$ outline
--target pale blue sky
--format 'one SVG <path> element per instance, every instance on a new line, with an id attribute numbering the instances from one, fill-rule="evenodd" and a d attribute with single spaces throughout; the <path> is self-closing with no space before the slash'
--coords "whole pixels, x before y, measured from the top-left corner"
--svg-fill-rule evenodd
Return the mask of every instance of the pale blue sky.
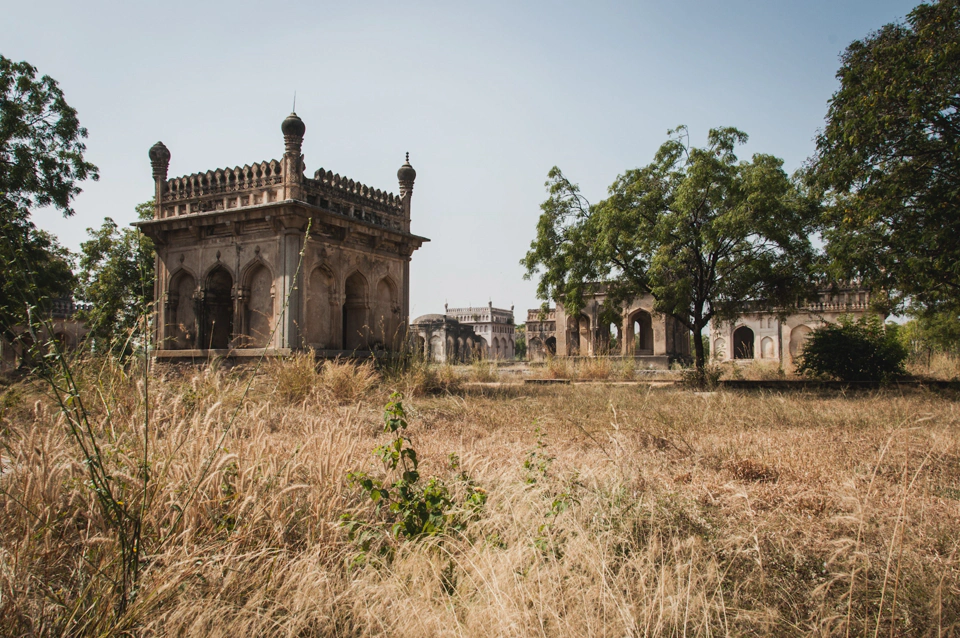
<path id="1" fill-rule="evenodd" d="M 760 151 L 782 157 L 791 173 L 809 156 L 836 82 L 839 55 L 849 42 L 909 13 L 915 0 L 595 2 L 202 2 L 0 1 L 0 55 L 28 61 L 58 81 L 89 132 L 88 158 L 100 167 L 101 181 L 85 184 L 72 219 L 65 220 L 52 210 L 36 211 L 35 220 L 73 250 L 106 215 L 124 223 L 134 221 L 133 205 L 151 198 L 153 187 L 147 149 L 159 139 L 172 151 L 171 176 L 281 157 L 283 144 L 279 126 L 297 92 L 297 111 L 308 126 L 303 147 L 309 175 L 321 166 L 375 187 L 397 192 L 396 172 L 407 150 L 418 173 L 413 202 L 412 231 L 433 240 L 413 255 L 411 317 L 442 310 L 443 304 L 516 306 L 518 322 L 538 302 L 518 263 L 534 234 L 548 169 L 558 164 L 592 202 L 604 198 L 607 186 L 624 170 L 649 163 L 670 128 L 687 123 L 695 144 L 703 144 L 709 127 L 736 126 L 751 135 L 740 156 Z"/>

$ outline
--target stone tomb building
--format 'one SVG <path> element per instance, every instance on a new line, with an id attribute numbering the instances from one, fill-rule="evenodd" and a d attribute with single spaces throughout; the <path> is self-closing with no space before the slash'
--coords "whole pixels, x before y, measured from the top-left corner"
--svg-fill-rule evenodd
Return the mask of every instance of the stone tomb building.
<path id="1" fill-rule="evenodd" d="M 768 362 L 785 365 L 794 363 L 809 335 L 812 331 L 828 323 L 836 323 L 842 314 L 856 319 L 875 313 L 871 308 L 871 296 L 869 291 L 854 285 L 843 285 L 818 291 L 818 299 L 799 308 L 797 312 L 782 318 L 775 312 L 750 312 L 748 308 L 731 323 L 712 323 L 710 327 L 711 349 L 711 359 L 718 361 L 747 361 Z"/>
<path id="2" fill-rule="evenodd" d="M 579 316 L 568 315 L 561 304 L 545 313 L 538 309 L 528 310 L 526 329 L 528 356 L 529 360 L 541 360 L 549 356 L 633 356 L 645 368 L 665 368 L 673 361 L 691 361 L 690 331 L 670 317 L 653 312 L 653 298 L 647 295 L 621 309 L 619 318 L 610 321 L 603 308 L 605 296 L 601 285 L 594 292 L 587 295 L 585 308 Z M 710 358 L 715 361 L 767 361 L 781 365 L 793 365 L 810 333 L 828 323 L 836 323 L 842 314 L 857 319 L 873 313 L 870 292 L 853 284 L 821 289 L 817 300 L 807 304 L 783 318 L 776 311 L 752 312 L 748 301 L 743 311 L 732 323 L 710 323 Z"/>
<path id="3" fill-rule="evenodd" d="M 294 349 L 313 348 L 323 357 L 396 349 L 403 346 L 409 311 L 409 265 L 412 253 L 428 239 L 411 234 L 411 200 L 416 172 L 407 160 L 398 171 L 399 195 L 391 194 L 322 169 L 307 178 L 301 149 L 306 126 L 294 112 L 281 125 L 285 148 L 281 159 L 167 179 L 171 152 L 160 142 L 150 149 L 156 205 L 153 219 L 135 224 L 156 242 L 156 355 L 160 358 L 204 357 L 212 354 L 236 356 L 284 353 Z"/>
<path id="4" fill-rule="evenodd" d="M 649 295 L 644 295 L 621 307 L 613 318 L 605 311 L 606 289 L 601 283 L 585 296 L 585 306 L 579 314 L 567 314 L 562 303 L 545 313 L 538 309 L 529 309 L 526 333 L 528 358 L 532 360 L 542 359 L 548 356 L 569 357 L 621 356 L 635 358 L 642 368 L 666 369 L 674 361 L 690 361 L 690 330 L 672 318 L 653 311 L 654 299 Z"/>
<path id="5" fill-rule="evenodd" d="M 513 360 L 515 356 L 515 326 L 513 308 L 507 309 L 494 308 L 491 300 L 486 307 L 449 308 L 445 303 L 445 315 L 456 320 L 461 324 L 472 327 L 474 331 L 482 340 L 483 355 L 486 359 Z"/>
<path id="6" fill-rule="evenodd" d="M 461 323 L 449 315 L 430 314 L 417 317 L 410 326 L 410 335 L 414 351 L 422 356 L 424 360 L 439 363 L 468 363 L 476 359 L 484 358 L 486 350 L 483 338 L 477 335 L 472 326 Z"/>

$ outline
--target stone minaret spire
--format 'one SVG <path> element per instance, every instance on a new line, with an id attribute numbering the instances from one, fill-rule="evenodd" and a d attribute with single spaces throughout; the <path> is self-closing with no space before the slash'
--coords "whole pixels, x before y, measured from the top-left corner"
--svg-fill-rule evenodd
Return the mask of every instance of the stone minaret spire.
<path id="1" fill-rule="evenodd" d="M 404 230 L 409 231 L 411 216 L 411 202 L 413 189 L 416 176 L 416 172 L 409 161 L 409 152 L 407 152 L 405 162 L 398 171 L 398 177 L 400 188 L 400 194 L 403 205 L 404 213 L 405 226 Z"/>
<path id="2" fill-rule="evenodd" d="M 303 139 L 305 132 L 305 123 L 293 112 L 282 121 L 281 128 L 284 138 L 285 150 L 282 161 L 283 179 L 285 190 L 283 199 L 301 199 L 301 187 L 303 179 L 304 162 L 301 152 Z"/>
<path id="3" fill-rule="evenodd" d="M 164 144 L 159 141 L 149 149 L 149 155 L 151 162 L 153 175 L 155 182 L 155 207 L 154 218 L 158 220 L 161 216 L 162 206 L 162 199 L 168 172 L 169 163 L 171 155 L 170 152 Z"/>

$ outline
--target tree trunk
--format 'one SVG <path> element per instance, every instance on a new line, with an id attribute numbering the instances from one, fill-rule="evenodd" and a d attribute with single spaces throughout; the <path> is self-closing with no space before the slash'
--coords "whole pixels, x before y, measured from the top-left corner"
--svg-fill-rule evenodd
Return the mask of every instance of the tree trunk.
<path id="1" fill-rule="evenodd" d="M 693 334 L 695 357 L 695 366 L 698 374 L 702 376 L 705 366 L 705 357 L 704 346 L 702 336 L 702 327 L 694 329 Z"/>

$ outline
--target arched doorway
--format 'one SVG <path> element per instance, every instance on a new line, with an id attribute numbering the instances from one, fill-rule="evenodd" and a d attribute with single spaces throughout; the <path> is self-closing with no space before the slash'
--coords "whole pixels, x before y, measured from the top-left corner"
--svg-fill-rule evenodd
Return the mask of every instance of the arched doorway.
<path id="1" fill-rule="evenodd" d="M 544 344 L 546 348 L 546 351 L 549 356 L 555 356 L 557 347 L 555 337 L 549 337 L 545 340 Z"/>
<path id="2" fill-rule="evenodd" d="M 232 294 L 233 280 L 229 272 L 224 267 L 217 267 L 207 276 L 203 300 L 203 310 L 204 328 L 201 341 L 202 347 L 213 349 L 226 349 L 230 347 L 230 342 L 233 331 L 233 305 Z"/>
<path id="3" fill-rule="evenodd" d="M 308 283 L 306 299 L 306 343 L 320 349 L 338 349 L 340 345 L 334 321 L 336 317 L 335 282 L 333 273 L 326 265 L 314 269 L 308 279 Z"/>
<path id="4" fill-rule="evenodd" d="M 396 287 L 391 280 L 385 277 L 378 282 L 375 302 L 374 323 L 373 328 L 376 340 L 389 350 L 394 350 L 399 336 L 399 315 L 397 311 L 397 296 Z"/>
<path id="5" fill-rule="evenodd" d="M 733 335 L 734 355 L 734 359 L 754 359 L 754 334 L 752 330 L 744 325 L 735 330 Z"/>
<path id="6" fill-rule="evenodd" d="M 185 271 L 181 271 L 172 277 L 168 292 L 166 342 L 163 347 L 174 349 L 187 349 L 197 347 L 196 339 L 198 335 L 196 313 L 196 281 L 194 277 Z"/>
<path id="7" fill-rule="evenodd" d="M 358 272 L 354 272 L 346 281 L 344 290 L 345 296 L 342 321 L 343 329 L 343 342 L 345 350 L 362 350 L 367 349 L 367 343 L 368 329 L 366 319 L 366 308 L 367 286 L 365 278 Z"/>
<path id="8" fill-rule="evenodd" d="M 654 340 L 651 314 L 643 310 L 639 310 L 630 317 L 630 325 L 632 336 L 634 355 L 654 355 L 654 350 L 653 342 Z"/>
<path id="9" fill-rule="evenodd" d="M 488 347 L 486 340 L 482 337 L 478 336 L 476 340 L 475 353 L 475 358 L 479 360 L 487 359 Z"/>
<path id="10" fill-rule="evenodd" d="M 247 289 L 249 294 L 246 305 L 246 334 L 243 345 L 247 347 L 263 348 L 268 346 L 273 332 L 274 309 L 273 279 L 270 271 L 261 263 L 254 267 L 248 277 Z"/>
<path id="11" fill-rule="evenodd" d="M 444 363 L 444 341 L 442 335 L 433 335 L 430 340 L 429 349 L 430 347 L 430 353 L 428 359 L 434 362 L 440 363 Z"/>

